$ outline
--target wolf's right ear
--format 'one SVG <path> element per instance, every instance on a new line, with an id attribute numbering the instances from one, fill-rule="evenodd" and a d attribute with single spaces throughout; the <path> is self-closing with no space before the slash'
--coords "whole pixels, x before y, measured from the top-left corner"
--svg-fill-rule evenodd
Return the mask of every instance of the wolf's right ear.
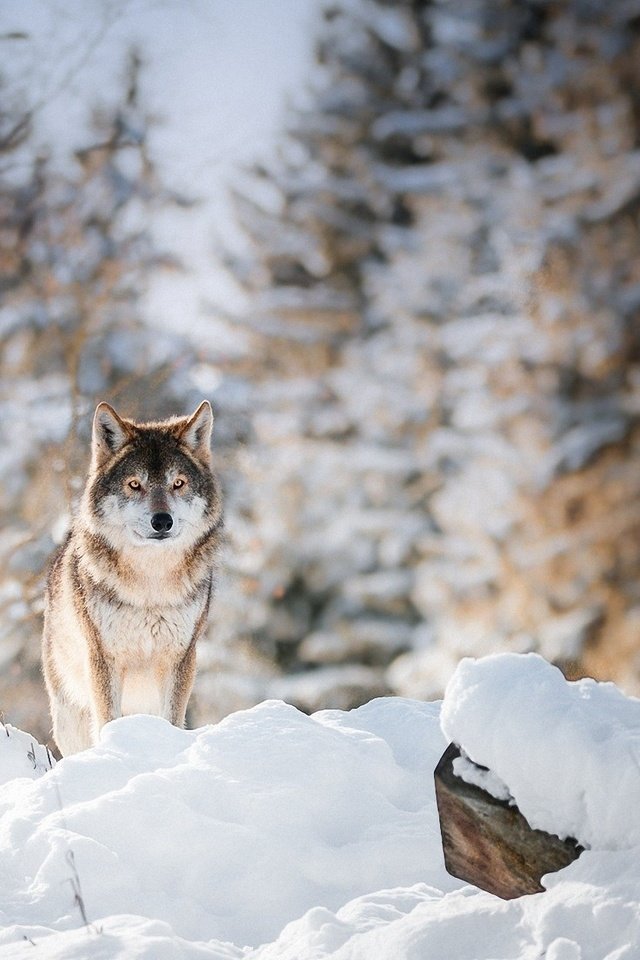
<path id="1" fill-rule="evenodd" d="M 122 447 L 132 436 L 132 426 L 120 418 L 114 409 L 107 402 L 101 402 L 96 409 L 93 422 L 92 445 L 92 465 L 94 469 L 99 467 Z"/>
<path id="2" fill-rule="evenodd" d="M 210 463 L 210 445 L 213 422 L 213 415 L 211 406 L 208 400 L 204 400 L 190 417 L 178 423 L 178 436 L 187 447 L 198 457 L 206 463 Z"/>

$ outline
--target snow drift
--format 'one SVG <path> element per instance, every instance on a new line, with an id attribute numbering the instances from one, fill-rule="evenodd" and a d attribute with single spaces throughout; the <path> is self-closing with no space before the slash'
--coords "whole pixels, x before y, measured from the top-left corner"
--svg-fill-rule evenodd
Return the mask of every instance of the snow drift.
<path id="1" fill-rule="evenodd" d="M 624 846 L 610 825 L 602 849 L 588 850 L 566 870 L 545 879 L 546 893 L 507 902 L 450 878 L 444 870 L 433 788 L 433 770 L 445 746 L 438 705 L 386 697 L 349 712 L 323 711 L 310 717 L 274 700 L 195 731 L 177 730 L 161 719 L 143 716 L 124 718 L 106 726 L 99 746 L 49 767 L 48 756 L 19 731 L 0 732 L 0 768 L 6 781 L 0 805 L 0 957 L 267 960 L 399 960 L 429 956 L 429 960 L 540 960 L 629 960 L 640 955 L 640 852 L 631 831 Z M 443 714 L 447 735 L 456 734 L 469 754 L 486 741 L 512 796 L 559 809 L 557 824 L 576 824 L 571 787 L 540 776 L 542 753 L 556 759 L 581 747 L 568 769 L 578 792 L 600 796 L 600 775 L 609 777 L 608 752 L 591 751 L 594 742 L 625 743 L 615 754 L 621 795 L 614 802 L 630 811 L 638 797 L 626 766 L 632 762 L 640 704 L 603 685 L 572 685 L 537 657 L 498 657 L 462 664 L 448 689 Z M 607 716 L 612 723 L 604 740 L 599 740 Z"/>

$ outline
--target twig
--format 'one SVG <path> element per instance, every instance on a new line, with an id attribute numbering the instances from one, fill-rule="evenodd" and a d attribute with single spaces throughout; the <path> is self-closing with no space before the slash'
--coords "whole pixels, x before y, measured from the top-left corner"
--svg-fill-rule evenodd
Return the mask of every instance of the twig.
<path id="1" fill-rule="evenodd" d="M 73 872 L 73 876 L 69 878 L 74 894 L 74 902 L 78 907 L 83 920 L 84 925 L 88 928 L 92 928 L 87 916 L 85 906 L 84 899 L 82 895 L 81 885 L 79 876 L 75 862 L 75 858 L 73 850 L 69 849 L 65 857 Z"/>
<path id="2" fill-rule="evenodd" d="M 72 877 L 66 879 L 71 885 L 74 896 L 74 903 L 78 908 L 83 922 L 88 932 L 92 932 L 98 934 L 102 934 L 102 929 L 96 926 L 89 921 L 86 910 L 84 898 L 82 892 L 80 877 L 76 865 L 74 852 L 70 846 L 67 852 L 65 858 L 72 871 Z M 68 832 L 69 830 L 66 820 L 59 784 L 55 772 L 52 777 L 54 783 L 55 789 L 64 829 Z"/>

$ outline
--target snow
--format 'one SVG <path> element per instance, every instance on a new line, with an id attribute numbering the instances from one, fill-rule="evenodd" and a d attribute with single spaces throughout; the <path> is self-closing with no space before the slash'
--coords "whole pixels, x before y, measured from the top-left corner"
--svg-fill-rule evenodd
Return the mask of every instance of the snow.
<path id="1" fill-rule="evenodd" d="M 30 758 L 32 738 L 10 726 L 0 737 L 0 764 L 5 785 L 0 803 L 0 957 L 86 958 L 250 960 L 453 960 L 633 960 L 640 944 L 638 769 L 640 705 L 609 684 L 571 683 L 538 656 L 509 654 L 462 662 L 447 689 L 441 717 L 440 704 L 381 697 L 351 712 L 325 710 L 308 717 L 280 701 L 270 701 L 194 731 L 178 730 L 159 718 L 135 715 L 107 724 L 97 747 L 51 765 L 43 748 L 35 748 L 36 765 Z M 444 869 L 431 774 L 445 746 L 445 734 L 504 781 L 524 812 L 564 834 L 569 828 L 592 847 L 564 871 L 544 879 L 546 892 L 507 902 L 448 877 Z"/>
<path id="2" fill-rule="evenodd" d="M 0 936 L 0 947 L 29 937 L 55 956 L 86 946 L 87 939 L 68 932 L 83 924 L 71 887 L 70 850 L 73 854 L 88 920 L 118 942 L 123 928 L 111 918 L 133 914 L 139 939 L 167 936 L 157 924 L 145 925 L 140 918 L 163 921 L 173 936 L 195 941 L 203 939 L 255 946 L 276 937 L 287 923 L 313 909 L 337 910 L 349 899 L 388 887 L 409 887 L 422 881 L 450 889 L 458 885 L 444 874 L 430 774 L 444 746 L 439 730 L 437 705 L 395 699 L 374 701 L 350 714 L 327 710 L 310 717 L 281 702 L 271 701 L 195 731 L 178 730 L 161 719 L 145 716 L 121 718 L 106 726 L 98 747 L 60 761 L 52 772 L 35 781 L 14 779 L 0 801 L 0 916 L 5 929 Z M 24 756 L 29 737 L 6 738 L 23 764 L 11 767 L 12 776 L 29 774 Z"/>
<path id="3" fill-rule="evenodd" d="M 9 724 L 2 723 L 0 727 L 0 784 L 4 786 L 17 779 L 35 780 L 40 778 L 42 774 L 55 766 L 55 762 L 47 748 L 38 743 L 26 733 Z"/>
<path id="4" fill-rule="evenodd" d="M 530 825 L 565 838 L 573 837 L 592 850 L 614 850 L 640 846 L 640 700 L 624 696 L 614 684 L 585 679 L 568 684 L 559 670 L 537 655 L 500 654 L 478 660 L 462 659 L 447 687 L 442 712 L 442 726 L 446 738 L 460 745 L 469 759 L 488 769 L 503 782 Z"/>
<path id="5" fill-rule="evenodd" d="M 477 786 L 497 799 L 512 803 L 513 799 L 506 785 L 490 770 L 477 766 L 463 753 L 454 759 L 452 765 L 453 771 L 456 776 L 468 783 Z"/>

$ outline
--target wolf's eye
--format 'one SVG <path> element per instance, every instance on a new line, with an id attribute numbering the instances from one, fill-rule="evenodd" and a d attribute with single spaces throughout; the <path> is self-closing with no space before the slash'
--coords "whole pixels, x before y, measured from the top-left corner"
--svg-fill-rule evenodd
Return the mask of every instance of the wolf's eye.
<path id="1" fill-rule="evenodd" d="M 141 489 L 141 484 L 139 480 L 135 479 L 130 479 L 132 480 L 128 481 L 128 486 L 133 490 L 137 491 Z"/>
<path id="2" fill-rule="evenodd" d="M 184 487 L 186 482 L 183 478 L 178 477 L 174 480 L 173 485 L 173 489 L 179 489 Z"/>

